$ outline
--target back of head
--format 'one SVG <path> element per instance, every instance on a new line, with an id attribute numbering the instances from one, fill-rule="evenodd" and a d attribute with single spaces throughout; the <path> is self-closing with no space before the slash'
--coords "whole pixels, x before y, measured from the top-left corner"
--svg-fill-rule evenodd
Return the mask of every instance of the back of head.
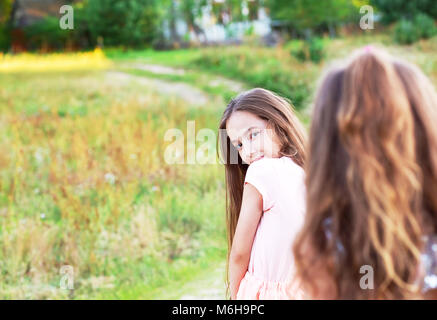
<path id="1" fill-rule="evenodd" d="M 419 157 L 417 135 L 420 120 L 415 118 L 415 107 L 407 89 L 409 85 L 403 81 L 396 68 L 392 58 L 383 51 L 374 48 L 356 54 L 346 66 L 331 71 L 323 80 L 316 98 L 310 136 L 309 158 L 307 169 L 307 215 L 305 225 L 296 243 L 295 250 L 296 260 L 301 276 L 310 289 L 316 287 L 312 273 L 317 272 L 312 266 L 323 267 L 328 281 L 335 284 L 337 298 L 404 298 L 418 295 L 417 268 L 420 262 L 420 254 L 423 247 L 421 237 L 428 232 L 436 231 L 426 228 L 430 219 L 435 222 L 437 211 L 428 214 L 423 202 L 424 162 Z M 374 269 L 374 290 L 363 290 L 360 286 L 360 268 L 367 265 Z M 430 140 L 437 141 L 436 133 L 429 133 Z M 428 171 L 435 179 L 437 171 Z M 310 253 L 302 251 L 309 246 L 311 247 Z M 425 136 L 428 128 L 423 128 Z"/>
<path id="2" fill-rule="evenodd" d="M 394 66 L 396 71 L 402 82 L 409 100 L 413 114 L 415 125 L 415 129 L 416 152 L 417 160 L 422 172 L 423 184 L 423 203 L 425 210 L 428 214 L 427 223 L 430 229 L 429 233 L 437 231 L 437 220 L 435 216 L 437 215 L 437 183 L 437 128 L 436 124 L 437 116 L 437 94 L 431 82 L 416 66 L 400 61 L 394 60 Z"/>

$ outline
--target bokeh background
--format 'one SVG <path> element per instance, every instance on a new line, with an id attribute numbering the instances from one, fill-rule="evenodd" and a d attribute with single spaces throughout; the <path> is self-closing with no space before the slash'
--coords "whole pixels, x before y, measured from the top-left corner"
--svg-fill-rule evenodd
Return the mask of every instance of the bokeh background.
<path id="1" fill-rule="evenodd" d="M 177 128 L 183 133 L 187 144 L 188 121 L 195 121 L 195 134 L 206 128 L 217 130 L 220 117 L 229 99 L 246 88 L 261 87 L 272 90 L 290 99 L 307 128 L 310 123 L 310 107 L 317 80 L 327 66 L 366 44 L 379 44 L 394 54 L 418 65 L 437 85 L 437 2 L 433 0 L 241 0 L 82 0 L 75 1 L 41 0 L 0 0 L 0 299 L 157 299 L 224 298 L 224 271 L 226 255 L 224 168 L 219 164 L 187 164 L 187 148 L 179 156 L 183 164 L 168 164 L 164 158 L 165 149 L 173 142 L 163 139 L 168 129 Z M 62 5 L 72 5 L 74 28 L 65 30 L 60 27 Z M 74 289 L 62 288 L 62 266 L 72 266 Z M 216 140 L 207 140 L 214 149 Z M 196 141 L 197 148 L 206 141 Z"/>

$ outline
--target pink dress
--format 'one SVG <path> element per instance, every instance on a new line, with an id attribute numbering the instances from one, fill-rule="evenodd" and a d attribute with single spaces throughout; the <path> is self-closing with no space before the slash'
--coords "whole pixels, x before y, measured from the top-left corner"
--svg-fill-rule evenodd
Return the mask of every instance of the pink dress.
<path id="1" fill-rule="evenodd" d="M 287 156 L 279 158 L 263 158 L 252 163 L 248 168 L 245 179 L 245 183 L 250 183 L 259 191 L 263 199 L 263 212 L 257 229 L 252 248 L 248 270 L 241 281 L 237 294 L 237 299 L 303 299 L 304 295 L 299 286 L 299 282 L 294 276 L 294 259 L 292 251 L 292 246 L 296 235 L 302 226 L 306 207 L 305 200 L 305 175 L 303 169 Z"/>

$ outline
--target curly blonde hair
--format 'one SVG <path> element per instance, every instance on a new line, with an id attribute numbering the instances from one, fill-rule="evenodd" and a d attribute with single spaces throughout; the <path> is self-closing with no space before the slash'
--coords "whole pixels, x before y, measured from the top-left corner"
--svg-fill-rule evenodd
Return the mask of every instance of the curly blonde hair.
<path id="1" fill-rule="evenodd" d="M 295 241 L 294 250 L 298 275 L 309 295 L 315 297 L 341 299 L 400 299 L 421 297 L 418 273 L 423 245 L 422 236 L 437 232 L 437 95 L 432 85 L 419 69 L 405 62 L 394 59 L 381 49 L 360 50 L 346 65 L 332 70 L 324 77 L 316 95 L 310 132 L 308 158 L 306 170 L 307 200 L 307 212 L 303 229 Z M 360 268 L 364 265 L 370 265 L 374 271 L 374 290 L 363 290 L 360 286 Z"/>

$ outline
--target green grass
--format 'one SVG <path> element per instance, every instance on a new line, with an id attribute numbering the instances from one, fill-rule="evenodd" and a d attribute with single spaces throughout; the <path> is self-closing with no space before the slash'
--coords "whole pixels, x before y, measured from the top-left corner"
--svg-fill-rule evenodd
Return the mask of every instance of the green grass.
<path id="1" fill-rule="evenodd" d="M 109 58 L 115 61 L 119 62 L 128 60 L 129 61 L 141 61 L 146 62 L 166 65 L 173 66 L 182 66 L 186 65 L 193 60 L 197 58 L 201 51 L 197 49 L 185 49 L 166 51 L 158 51 L 150 49 L 142 50 L 129 50 L 125 51 L 115 48 L 105 49 L 105 55 Z"/>
<path id="2" fill-rule="evenodd" d="M 196 131 L 205 128 L 216 129 L 222 106 L 209 105 L 202 108 L 193 107 L 178 99 L 158 95 L 135 83 L 120 84 L 103 72 L 74 72 L 65 74 L 4 74 L 0 80 L 0 100 L 6 102 L 1 106 L 0 127 L 0 147 L 11 152 L 0 154 L 0 271 L 0 297 L 4 299 L 66 299 L 133 298 L 160 299 L 169 291 L 225 259 L 224 190 L 223 168 L 219 165 L 173 165 L 165 163 L 163 157 L 165 149 L 170 143 L 163 140 L 166 129 L 177 128 L 186 133 L 186 120 L 196 120 Z M 74 292 L 59 289 L 60 276 L 59 270 L 62 265 L 71 265 L 74 269 Z"/>

